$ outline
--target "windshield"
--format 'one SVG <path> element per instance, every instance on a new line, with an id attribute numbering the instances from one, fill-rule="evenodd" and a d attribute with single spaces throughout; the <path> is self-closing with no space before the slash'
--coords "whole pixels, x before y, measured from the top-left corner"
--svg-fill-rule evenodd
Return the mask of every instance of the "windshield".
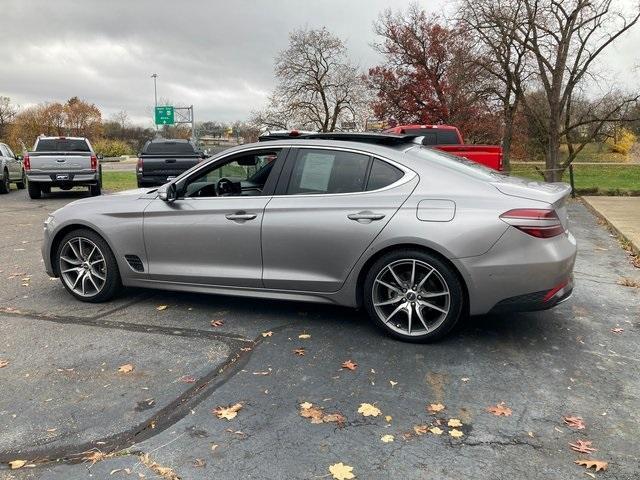
<path id="1" fill-rule="evenodd" d="M 42 139 L 38 140 L 35 151 L 38 152 L 90 152 L 89 146 L 86 140 L 82 139 L 74 139 L 57 138 L 53 139 Z"/>
<path id="2" fill-rule="evenodd" d="M 414 148 L 408 151 L 407 154 L 412 155 L 421 159 L 440 164 L 460 172 L 479 179 L 487 181 L 494 181 L 503 179 L 505 175 L 497 171 L 473 161 L 444 152 L 423 146 Z"/>
<path id="3" fill-rule="evenodd" d="M 144 151 L 145 154 L 162 155 L 192 155 L 196 153 L 192 144 L 188 142 L 172 142 L 150 142 Z"/>

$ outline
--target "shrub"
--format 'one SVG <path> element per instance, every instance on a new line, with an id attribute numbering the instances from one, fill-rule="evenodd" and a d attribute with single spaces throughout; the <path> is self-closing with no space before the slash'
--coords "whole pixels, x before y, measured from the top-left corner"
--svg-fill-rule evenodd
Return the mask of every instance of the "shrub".
<path id="1" fill-rule="evenodd" d="M 613 152 L 618 153 L 625 155 L 629 154 L 633 146 L 636 142 L 637 138 L 635 134 L 629 130 L 623 128 L 618 136 L 617 142 L 611 138 L 608 142 L 610 147 Z"/>
<path id="2" fill-rule="evenodd" d="M 105 157 L 116 157 L 126 155 L 131 155 L 135 153 L 132 147 L 127 143 L 121 140 L 101 139 L 92 144 L 94 149 L 97 154 L 101 154 Z"/>

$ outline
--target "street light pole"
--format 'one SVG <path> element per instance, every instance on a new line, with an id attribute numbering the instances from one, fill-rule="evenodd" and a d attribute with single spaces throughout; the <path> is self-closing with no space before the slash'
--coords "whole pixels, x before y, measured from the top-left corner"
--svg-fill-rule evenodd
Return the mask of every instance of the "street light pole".
<path id="1" fill-rule="evenodd" d="M 155 108 L 156 110 L 158 105 L 157 100 L 157 77 L 158 77 L 157 73 L 153 73 L 150 78 L 153 78 L 154 86 L 154 119 L 155 117 Z M 158 126 L 156 123 L 156 131 L 158 130 Z"/>

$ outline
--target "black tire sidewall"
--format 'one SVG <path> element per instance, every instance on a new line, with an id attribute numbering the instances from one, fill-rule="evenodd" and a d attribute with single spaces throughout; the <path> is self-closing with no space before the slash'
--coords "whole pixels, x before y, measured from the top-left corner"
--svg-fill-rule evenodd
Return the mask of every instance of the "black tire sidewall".
<path id="1" fill-rule="evenodd" d="M 363 302 L 368 314 L 376 325 L 394 338 L 413 343 L 423 343 L 435 341 L 444 337 L 452 330 L 463 315 L 466 299 L 465 291 L 458 275 L 450 266 L 435 255 L 423 251 L 411 249 L 393 250 L 384 255 L 373 264 L 367 273 L 363 287 Z M 373 305 L 372 288 L 376 277 L 382 269 L 392 262 L 403 259 L 414 259 L 422 261 L 437 269 L 447 283 L 450 293 L 450 310 L 442 324 L 436 329 L 424 335 L 418 336 L 403 335 L 391 329 L 378 316 Z"/>
<path id="2" fill-rule="evenodd" d="M 37 183 L 29 182 L 27 184 L 28 193 L 29 197 L 33 199 L 37 199 L 41 197 L 42 192 L 40 187 Z"/>
<path id="3" fill-rule="evenodd" d="M 118 265 L 114 255 L 110 247 L 102 237 L 93 231 L 85 229 L 81 229 L 68 232 L 59 243 L 55 253 L 55 267 L 57 272 L 60 272 L 60 255 L 63 247 L 70 239 L 78 237 L 86 238 L 96 244 L 100 249 L 105 259 L 107 267 L 107 276 L 105 285 L 101 291 L 96 295 L 92 297 L 86 297 L 76 294 L 65 282 L 60 274 L 60 280 L 67 291 L 77 299 L 84 302 L 95 303 L 99 303 L 107 301 L 114 297 L 121 287 L 121 283 Z"/>
<path id="4" fill-rule="evenodd" d="M 2 182 L 1 180 L 0 185 L 0 194 L 4 194 L 9 193 L 10 189 L 10 183 L 9 174 L 7 170 L 4 171 Z"/>

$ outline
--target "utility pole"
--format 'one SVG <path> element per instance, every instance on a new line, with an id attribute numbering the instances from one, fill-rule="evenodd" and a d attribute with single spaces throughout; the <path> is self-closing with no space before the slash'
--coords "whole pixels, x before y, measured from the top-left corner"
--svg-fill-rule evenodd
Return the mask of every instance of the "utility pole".
<path id="1" fill-rule="evenodd" d="M 154 86 L 154 119 L 155 117 L 155 109 L 158 105 L 157 100 L 157 77 L 158 77 L 157 73 L 153 73 L 150 78 L 153 78 Z M 156 123 L 156 131 L 158 130 L 158 126 Z"/>

